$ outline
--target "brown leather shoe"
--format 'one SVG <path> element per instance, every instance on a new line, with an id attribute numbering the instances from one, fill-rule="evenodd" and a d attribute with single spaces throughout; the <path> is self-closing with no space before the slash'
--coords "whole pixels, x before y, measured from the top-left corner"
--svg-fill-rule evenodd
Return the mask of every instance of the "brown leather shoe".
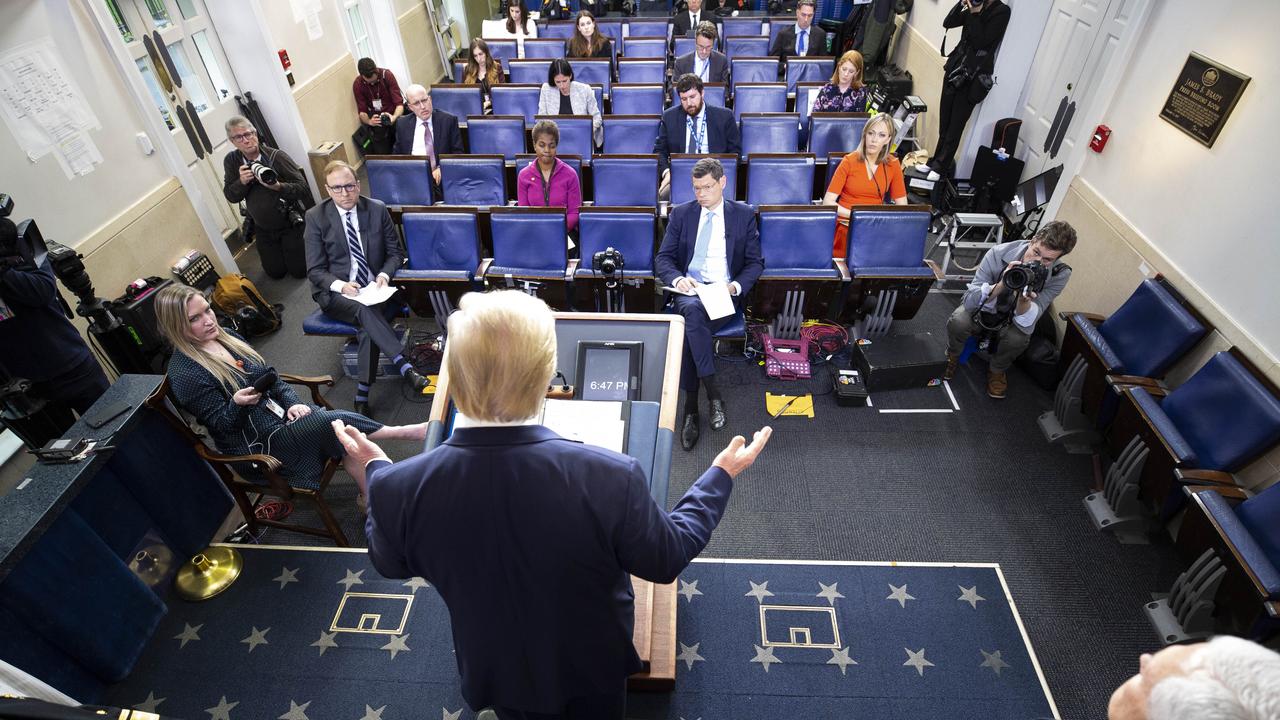
<path id="1" fill-rule="evenodd" d="M 988 376 L 987 389 L 988 394 L 991 398 L 1002 399 L 1006 397 L 1007 389 L 1008 386 L 1006 373 L 999 371 L 990 371 Z"/>
<path id="2" fill-rule="evenodd" d="M 946 366 L 943 375 L 943 380 L 949 380 L 953 379 L 958 366 L 959 356 L 948 352 L 946 354 Z"/>

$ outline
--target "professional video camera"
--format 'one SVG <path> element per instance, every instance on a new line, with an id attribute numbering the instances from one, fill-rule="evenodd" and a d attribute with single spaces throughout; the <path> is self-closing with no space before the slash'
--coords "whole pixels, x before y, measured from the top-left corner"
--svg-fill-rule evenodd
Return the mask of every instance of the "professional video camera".
<path id="1" fill-rule="evenodd" d="M 249 163 L 249 167 L 257 180 L 264 185 L 271 185 L 277 183 L 279 178 L 276 171 L 258 160 Z"/>
<path id="2" fill-rule="evenodd" d="M 594 253 L 592 260 L 592 270 L 604 278 L 606 288 L 615 289 L 619 286 L 619 279 L 621 272 L 625 266 L 625 260 L 621 252 L 612 247 L 608 247 L 604 250 Z"/>
<path id="3" fill-rule="evenodd" d="M 980 328 L 985 339 L 1003 329 L 1011 321 L 1016 310 L 1018 296 L 1028 293 L 1038 293 L 1042 291 L 1050 275 L 1050 268 L 1037 262 L 1022 262 L 1008 268 L 1002 277 L 1003 289 L 996 299 L 994 310 L 989 311 L 981 308 L 973 314 L 973 322 Z"/>

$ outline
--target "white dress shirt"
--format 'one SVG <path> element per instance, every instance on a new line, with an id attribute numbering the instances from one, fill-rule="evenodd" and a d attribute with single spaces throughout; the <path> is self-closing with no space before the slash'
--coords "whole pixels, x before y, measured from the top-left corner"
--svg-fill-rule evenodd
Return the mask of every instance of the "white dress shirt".
<path id="1" fill-rule="evenodd" d="M 704 153 L 709 152 L 709 141 L 706 120 L 706 103 L 704 98 L 703 106 L 698 115 L 691 118 L 686 115 L 686 124 L 685 152 L 693 154 Z M 698 128 L 700 135 L 701 147 L 692 147 L 693 134 L 690 130 L 690 125 L 689 120 L 692 120 L 693 127 Z"/>
<path id="2" fill-rule="evenodd" d="M 812 40 L 812 22 L 809 29 L 803 31 L 807 33 L 805 37 L 805 45 L 804 52 L 800 52 L 800 34 L 802 30 L 797 23 L 794 27 L 796 44 L 796 54 L 800 56 L 808 56 L 810 52 Z"/>
<path id="3" fill-rule="evenodd" d="M 724 200 L 712 208 L 701 208 L 697 225 L 699 234 L 709 212 L 714 213 L 711 223 L 711 232 L 708 243 L 706 261 L 702 274 L 707 283 L 728 282 L 731 295 L 739 295 L 740 287 L 736 281 L 730 283 L 730 277 L 727 256 L 727 246 L 725 233 Z"/>
<path id="4" fill-rule="evenodd" d="M 1022 327 L 1029 328 L 1034 327 L 1040 312 L 1040 307 L 1033 301 L 1026 312 L 1014 315 L 1013 322 Z M 988 283 L 983 283 L 982 288 L 983 298 L 982 309 L 989 312 L 993 312 L 996 308 L 996 302 L 997 298 L 992 296 L 991 292 L 994 286 Z"/>
<path id="5" fill-rule="evenodd" d="M 413 144 L 411 154 L 416 155 L 425 155 L 427 154 L 423 128 L 425 127 L 427 133 L 431 133 L 434 142 L 434 135 L 429 116 L 425 121 L 419 117 L 416 121 L 415 127 Z"/>
<path id="6" fill-rule="evenodd" d="M 345 225 L 349 214 L 351 223 L 361 244 L 361 249 L 368 261 L 367 245 L 360 236 L 360 225 L 358 217 L 357 206 L 348 211 L 336 207 L 340 220 L 343 225 L 342 229 L 344 240 L 346 239 Z M 341 280 L 335 280 L 331 285 L 332 291 L 341 293 L 342 289 L 346 283 L 354 283 L 357 276 L 358 266 L 353 256 L 351 260 L 348 278 L 345 282 Z M 389 281 L 390 277 L 380 271 L 376 277 L 380 278 L 384 277 Z M 372 274 L 372 266 L 369 270 Z"/>

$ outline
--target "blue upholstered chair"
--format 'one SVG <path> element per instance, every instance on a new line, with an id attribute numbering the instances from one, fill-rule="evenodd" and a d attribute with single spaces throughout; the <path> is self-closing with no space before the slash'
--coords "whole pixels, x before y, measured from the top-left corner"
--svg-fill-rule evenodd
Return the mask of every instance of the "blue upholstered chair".
<path id="1" fill-rule="evenodd" d="M 766 44 L 765 50 L 758 55 L 767 55 L 767 48 L 768 38 L 763 35 L 763 18 L 756 16 L 754 17 L 726 17 L 721 20 L 720 36 L 726 39 L 726 44 L 736 36 L 749 36 L 760 37 Z"/>
<path id="2" fill-rule="evenodd" d="M 610 18 L 596 18 L 597 30 L 609 38 L 611 42 L 612 57 L 611 58 L 616 65 L 618 58 L 618 54 L 623 50 L 624 36 L 623 27 L 625 22 L 620 19 Z"/>
<path id="3" fill-rule="evenodd" d="M 704 96 L 704 103 L 720 107 L 727 107 L 726 96 L 726 85 L 722 83 L 706 83 L 703 90 Z M 673 84 L 672 96 L 668 107 L 676 107 L 681 103 Z"/>
<path id="4" fill-rule="evenodd" d="M 1206 334 L 1207 328 L 1162 277 L 1143 281 L 1129 298 L 1108 317 L 1086 313 L 1063 313 L 1067 326 L 1058 366 L 1060 380 L 1053 409 L 1041 415 L 1039 423 L 1050 442 L 1064 444 L 1074 452 L 1089 450 L 1100 438 L 1095 428 L 1108 426 L 1114 417 L 1119 395 L 1108 389 L 1105 377 L 1112 376 L 1127 384 L 1150 384 L 1159 379 Z"/>
<path id="5" fill-rule="evenodd" d="M 574 154 L 568 154 L 557 152 L 557 158 L 571 167 L 577 175 L 581 192 L 586 189 L 582 187 L 583 172 L 582 174 L 582 160 L 581 156 Z M 536 154 L 521 154 L 516 156 L 515 161 L 515 176 L 518 177 L 520 172 L 530 163 L 536 161 Z M 582 197 L 586 198 L 585 192 Z"/>
<path id="6" fill-rule="evenodd" d="M 464 60 L 459 60 L 455 59 L 452 63 L 454 72 L 453 77 L 454 81 L 460 83 L 463 79 L 467 62 Z"/>
<path id="7" fill-rule="evenodd" d="M 517 84 L 535 84 L 540 85 L 546 82 L 551 59 L 537 58 L 527 58 L 509 61 L 509 82 Z"/>
<path id="8" fill-rule="evenodd" d="M 767 204 L 776 205 L 808 205 L 812 202 L 815 161 L 813 154 L 752 154 L 747 159 L 747 203 L 757 207 Z"/>
<path id="9" fill-rule="evenodd" d="M 490 206 L 502 206 L 508 201 L 505 179 L 505 158 L 501 155 L 442 155 L 439 159 L 444 204 L 485 207 Z"/>
<path id="10" fill-rule="evenodd" d="M 768 56 L 768 38 L 761 36 L 726 36 L 723 40 L 724 53 L 729 59 L 740 58 L 756 58 Z"/>
<path id="11" fill-rule="evenodd" d="M 593 85 L 602 85 L 606 96 L 610 95 L 610 85 L 612 81 L 612 61 L 603 58 L 597 59 L 572 58 L 570 62 L 574 72 L 574 79 L 580 82 Z M 545 83 L 545 72 L 543 79 Z"/>
<path id="12" fill-rule="evenodd" d="M 433 109 L 440 109 L 456 116 L 460 126 L 465 127 L 469 116 L 478 116 L 483 114 L 483 98 L 480 85 L 476 84 L 440 84 L 431 86 L 429 91 L 432 102 Z"/>
<path id="13" fill-rule="evenodd" d="M 565 214 L 564 209 L 533 207 L 503 207 L 491 209 L 490 222 L 493 246 L 493 257 L 483 274 L 486 287 L 490 289 L 516 288 L 540 297 L 554 309 L 571 310 L 569 290 L 577 260 L 568 260 Z"/>
<path id="14" fill-rule="evenodd" d="M 793 107 L 794 111 L 800 115 L 801 135 L 801 144 L 807 148 L 812 101 L 825 83 L 813 82 L 806 82 L 796 84 L 794 93 L 795 97 Z M 819 164 L 822 160 L 822 156 L 818 155 Z"/>
<path id="15" fill-rule="evenodd" d="M 669 34 L 669 22 L 664 18 L 630 18 L 628 32 L 631 38 L 667 38 Z"/>
<path id="16" fill-rule="evenodd" d="M 406 294 L 406 301 L 416 314 L 423 317 L 434 316 L 442 329 L 463 293 L 482 289 L 480 278 L 482 271 L 477 211 L 472 208 L 446 207 L 415 208 L 402 214 L 402 225 L 406 249 L 406 263 L 396 275 L 395 284 L 401 286 Z"/>
<path id="17" fill-rule="evenodd" d="M 596 205 L 613 206 L 636 206 L 649 208 L 651 212 L 657 204 L 658 170 L 658 157 L 652 154 L 628 154 L 624 155 L 599 155 L 594 158 L 592 166 L 593 176 L 593 201 Z"/>
<path id="18" fill-rule="evenodd" d="M 655 308 L 653 256 L 654 252 L 656 218 L 651 208 L 595 206 L 582 207 L 579 217 L 580 256 L 584 258 L 575 272 L 574 289 L 574 307 L 581 311 L 624 312 L 653 312 Z M 610 247 L 618 250 L 623 256 L 624 266 L 620 274 L 620 293 L 612 295 L 606 292 L 604 279 L 594 271 L 590 260 L 596 253 Z"/>
<path id="19" fill-rule="evenodd" d="M 508 72 L 508 64 L 510 60 L 518 58 L 518 45 L 516 39 L 488 39 L 486 42 L 493 57 L 502 63 L 504 72 Z"/>
<path id="20" fill-rule="evenodd" d="M 652 152 L 660 121 L 660 116 L 656 115 L 603 115 L 604 140 L 603 149 L 604 154 L 647 154 Z"/>
<path id="21" fill-rule="evenodd" d="M 618 66 L 619 82 L 631 84 L 659 84 L 665 82 L 666 76 L 666 62 L 663 58 L 627 57 L 619 60 Z M 655 40 L 662 45 L 661 39 L 643 39 L 647 40 Z"/>
<path id="22" fill-rule="evenodd" d="M 735 119 L 740 121 L 743 113 L 782 113 L 786 111 L 787 97 L 785 83 L 740 83 L 734 82 L 734 113 Z"/>
<path id="23" fill-rule="evenodd" d="M 516 154 L 523 153 L 525 149 L 525 118 L 520 115 L 494 115 L 473 116 L 470 120 L 468 130 L 470 153 L 477 155 L 502 155 L 505 161 L 513 162 Z"/>
<path id="24" fill-rule="evenodd" d="M 554 21 L 546 23 L 539 28 L 539 33 L 540 37 L 549 38 L 557 38 L 567 40 L 572 37 L 575 29 L 575 23 L 572 21 Z"/>
<path id="25" fill-rule="evenodd" d="M 779 60 L 775 57 L 735 57 L 730 59 L 732 80 L 735 86 L 740 83 L 774 83 L 778 81 Z"/>
<path id="26" fill-rule="evenodd" d="M 663 37 L 628 37 L 623 42 L 624 57 L 630 59 L 644 58 L 665 60 L 667 49 L 667 40 Z M 620 63 L 619 68 L 620 79 L 622 76 L 622 67 Z M 638 82 L 633 80 L 626 80 L 626 82 Z"/>
<path id="27" fill-rule="evenodd" d="M 560 139 L 557 151 L 580 156 L 585 165 L 590 165 L 590 159 L 594 152 L 592 120 L 591 116 L 537 115 L 534 120 L 548 119 L 555 122 L 559 128 Z"/>
<path id="28" fill-rule="evenodd" d="M 787 59 L 785 76 L 789 92 L 794 92 L 798 82 L 827 82 L 833 74 L 835 58 L 829 57 L 800 57 L 792 56 Z"/>
<path id="29" fill-rule="evenodd" d="M 661 115 L 664 109 L 665 90 L 663 85 L 659 83 L 641 84 L 626 84 L 620 83 L 612 86 L 611 104 L 613 114 L 624 115 Z"/>
<path id="30" fill-rule="evenodd" d="M 694 38 L 690 37 L 676 37 L 673 41 L 673 57 L 678 57 L 694 51 L 696 47 Z"/>
<path id="31" fill-rule="evenodd" d="M 540 85 L 528 84 L 498 84 L 491 87 L 491 102 L 494 115 L 503 116 L 520 116 L 524 118 L 525 127 L 532 127 L 534 117 L 537 113 L 540 93 Z"/>
<path id="32" fill-rule="evenodd" d="M 752 292 L 753 317 L 771 320 L 781 312 L 799 313 L 805 318 L 833 319 L 838 316 L 842 290 L 850 281 L 850 273 L 843 260 L 831 258 L 832 241 L 836 225 L 836 212 L 833 207 L 806 205 L 762 205 L 759 209 L 759 231 L 765 270 Z"/>
<path id="33" fill-rule="evenodd" d="M 793 14 L 789 16 L 773 16 L 769 18 L 769 23 L 768 34 L 770 48 L 774 44 L 779 33 L 785 28 L 795 25 L 795 18 Z"/>
<path id="34" fill-rule="evenodd" d="M 798 149 L 798 116 L 794 113 L 746 113 L 741 116 L 741 154 L 743 158 L 752 153 L 795 153 Z"/>
<path id="35" fill-rule="evenodd" d="M 810 114 L 809 119 L 808 151 L 820 158 L 832 153 L 846 154 L 855 150 L 859 145 L 864 127 L 869 117 L 866 113 L 833 113 L 819 112 Z"/>
<path id="36" fill-rule="evenodd" d="M 430 159 L 425 156 L 388 156 L 372 155 L 366 157 L 365 168 L 368 174 L 370 196 L 392 206 L 417 205 L 431 205 L 434 201 L 427 167 Z"/>
<path id="37" fill-rule="evenodd" d="M 549 37 L 547 38 L 528 38 L 524 40 L 525 51 L 524 59 L 554 59 L 566 56 L 566 42 L 559 38 Z"/>
<path id="38" fill-rule="evenodd" d="M 736 185 L 738 158 L 730 154 L 703 155 L 695 154 L 672 154 L 670 160 L 671 184 L 671 205 L 677 205 L 694 200 L 691 176 L 692 169 L 698 160 L 704 157 L 714 157 L 719 159 L 724 168 L 726 182 L 724 198 L 736 201 Z"/>
<path id="39" fill-rule="evenodd" d="M 886 332 L 894 319 L 904 320 L 914 318 L 933 282 L 942 280 L 941 270 L 926 256 L 931 213 L 928 206 L 877 205 L 852 207 L 849 225 L 846 262 L 852 278 L 843 302 L 841 318 L 850 323 L 862 323 L 860 337 Z"/>

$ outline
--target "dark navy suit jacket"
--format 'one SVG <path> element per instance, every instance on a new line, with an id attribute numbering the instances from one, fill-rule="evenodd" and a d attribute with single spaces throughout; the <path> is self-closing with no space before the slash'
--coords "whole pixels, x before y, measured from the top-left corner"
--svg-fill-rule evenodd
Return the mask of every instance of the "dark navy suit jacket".
<path id="1" fill-rule="evenodd" d="M 764 265 L 755 214 L 750 205 L 724 199 L 726 253 L 730 279 L 738 283 L 741 292 L 733 299 L 738 302 L 747 295 L 764 270 Z M 686 275 L 695 250 L 701 207 L 695 200 L 671 209 L 666 233 L 655 257 L 655 268 L 658 276 L 664 285 L 671 286 L 677 278 Z"/>
<path id="2" fill-rule="evenodd" d="M 420 576 L 434 584 L 449 608 L 463 695 L 472 708 L 496 706 L 556 714 L 574 697 L 619 692 L 627 675 L 642 669 L 632 642 L 634 608 L 628 572 L 660 584 L 671 582 L 706 545 L 724 510 L 732 488 L 731 476 L 717 468 L 708 469 L 668 514 L 653 502 L 640 466 L 633 458 L 561 438 L 543 426 L 460 428 L 439 448 L 395 464 L 370 462 L 367 529 L 370 562 L 386 577 Z"/>
<path id="3" fill-rule="evenodd" d="M 731 110 L 707 104 L 706 108 L 707 143 L 710 154 L 739 154 L 741 149 L 739 131 Z M 660 167 L 664 169 L 668 167 L 671 153 L 686 153 L 687 113 L 678 105 L 663 112 L 653 151 L 659 156 Z"/>
<path id="4" fill-rule="evenodd" d="M 450 113 L 434 108 L 431 117 L 432 134 L 437 165 L 440 154 L 464 154 L 463 145 L 457 117 Z M 397 119 L 395 126 L 395 142 L 391 153 L 404 156 L 412 153 L 418 118 L 412 112 Z"/>

